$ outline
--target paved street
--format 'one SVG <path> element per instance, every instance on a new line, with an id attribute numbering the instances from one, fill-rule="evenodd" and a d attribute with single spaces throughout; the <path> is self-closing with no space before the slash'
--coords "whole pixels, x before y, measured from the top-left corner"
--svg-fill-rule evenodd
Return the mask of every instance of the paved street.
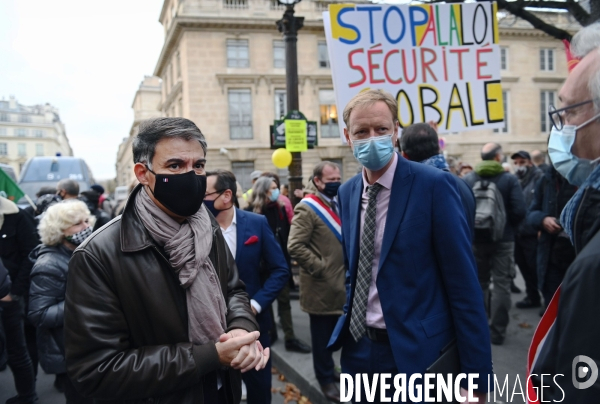
<path id="1" fill-rule="evenodd" d="M 538 309 L 521 310 L 513 307 L 511 314 L 511 320 L 505 344 L 501 346 L 492 346 L 494 367 L 498 379 L 503 380 L 505 376 L 509 374 L 509 384 L 511 391 L 517 374 L 523 384 L 525 373 L 527 350 L 539 318 Z M 308 395 L 314 404 L 322 401 L 314 395 L 319 393 L 312 369 L 312 356 L 308 355 L 289 353 L 284 350 L 282 342 L 278 341 L 273 348 L 280 357 L 294 372 L 285 375 L 302 389 L 302 394 Z M 40 404 L 65 404 L 64 396 L 56 391 L 53 386 L 54 375 L 47 375 L 40 369 L 38 376 L 37 390 L 40 398 Z M 308 315 L 300 310 L 298 300 L 293 300 L 292 305 L 295 330 L 297 337 L 310 344 L 310 337 L 308 325 Z M 0 373 L 0 404 L 4 403 L 6 399 L 15 395 L 14 387 L 11 373 L 8 369 Z M 273 388 L 285 391 L 286 387 L 285 383 L 278 380 L 278 375 L 273 375 Z M 284 404 L 284 398 L 278 391 L 273 393 L 273 404 Z M 524 293 L 512 295 L 513 303 L 524 298 Z M 517 285 L 524 289 L 522 278 L 517 278 Z M 297 382 L 293 376 L 305 378 Z M 339 351 L 335 355 L 339 364 Z M 496 403 L 503 403 L 497 399 Z"/>

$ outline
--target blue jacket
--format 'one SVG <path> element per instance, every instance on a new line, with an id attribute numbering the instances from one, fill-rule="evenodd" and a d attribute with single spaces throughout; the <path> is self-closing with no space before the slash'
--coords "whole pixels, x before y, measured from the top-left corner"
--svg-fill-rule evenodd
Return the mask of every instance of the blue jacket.
<path id="1" fill-rule="evenodd" d="M 246 291 L 251 299 L 255 300 L 261 307 L 261 312 L 257 316 L 257 320 L 261 329 L 261 338 L 271 327 L 270 305 L 276 298 L 289 279 L 290 271 L 279 244 L 276 240 L 272 231 L 265 217 L 258 214 L 241 210 L 236 208 L 237 224 L 237 240 L 235 260 L 238 268 L 239 277 L 246 284 Z"/>
<path id="2" fill-rule="evenodd" d="M 470 240 L 470 234 L 457 184 L 451 174 L 423 164 L 411 162 L 399 156 L 393 182 L 376 283 L 398 373 L 423 373 L 439 356 L 441 349 L 456 337 L 461 361 L 462 372 L 479 374 L 478 384 L 480 390 L 487 391 L 487 377 L 492 374 L 491 352 L 489 330 Z M 339 191 L 344 257 L 348 269 L 346 279 L 347 303 L 330 340 L 330 349 L 337 349 L 343 346 L 345 340 L 352 337 L 348 331 L 357 272 L 359 251 L 361 195 L 363 190 L 362 174 L 358 174 L 343 185 Z"/>

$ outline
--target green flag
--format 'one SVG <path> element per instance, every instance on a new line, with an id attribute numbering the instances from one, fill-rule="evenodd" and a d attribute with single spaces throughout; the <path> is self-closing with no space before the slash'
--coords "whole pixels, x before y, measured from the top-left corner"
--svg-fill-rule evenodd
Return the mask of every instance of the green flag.
<path id="1" fill-rule="evenodd" d="M 22 198 L 25 194 L 13 180 L 8 176 L 4 170 L 0 169 L 0 191 L 4 191 L 6 194 L 8 199 L 16 203 L 16 202 Z"/>

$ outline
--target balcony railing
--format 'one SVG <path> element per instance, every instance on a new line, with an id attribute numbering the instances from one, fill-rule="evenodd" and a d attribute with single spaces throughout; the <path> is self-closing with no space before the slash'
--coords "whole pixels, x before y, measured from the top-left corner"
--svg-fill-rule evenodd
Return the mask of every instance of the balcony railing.
<path id="1" fill-rule="evenodd" d="M 223 7 L 227 9 L 247 9 L 248 7 L 248 0 L 223 0 Z"/>
<path id="2" fill-rule="evenodd" d="M 270 10 L 281 10 L 281 11 L 285 10 L 286 7 L 278 2 L 277 0 L 270 0 Z"/>

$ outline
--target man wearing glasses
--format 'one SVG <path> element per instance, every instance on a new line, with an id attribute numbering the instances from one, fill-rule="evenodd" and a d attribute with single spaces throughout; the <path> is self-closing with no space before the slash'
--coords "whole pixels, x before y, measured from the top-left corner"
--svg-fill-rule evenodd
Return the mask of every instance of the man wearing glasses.
<path id="1" fill-rule="evenodd" d="M 600 170 L 598 164 L 600 150 L 600 24 L 594 24 L 583 29 L 572 39 L 571 48 L 574 56 L 581 60 L 568 77 L 558 96 L 563 107 L 557 110 L 551 108 L 550 116 L 554 125 L 551 134 L 548 148 L 550 157 L 556 170 L 572 184 L 579 188 L 563 209 L 560 219 L 560 224 L 574 245 L 577 256 L 568 269 L 561 286 L 554 296 L 534 336 L 528 359 L 528 369 L 532 377 L 528 386 L 530 402 L 534 402 L 537 394 L 547 401 L 575 403 L 595 403 L 600 401 L 600 383 L 598 379 L 598 360 L 600 363 L 600 327 L 598 321 L 600 306 L 600 231 Z M 561 375 L 554 378 L 556 385 L 543 380 L 542 374 Z"/>

